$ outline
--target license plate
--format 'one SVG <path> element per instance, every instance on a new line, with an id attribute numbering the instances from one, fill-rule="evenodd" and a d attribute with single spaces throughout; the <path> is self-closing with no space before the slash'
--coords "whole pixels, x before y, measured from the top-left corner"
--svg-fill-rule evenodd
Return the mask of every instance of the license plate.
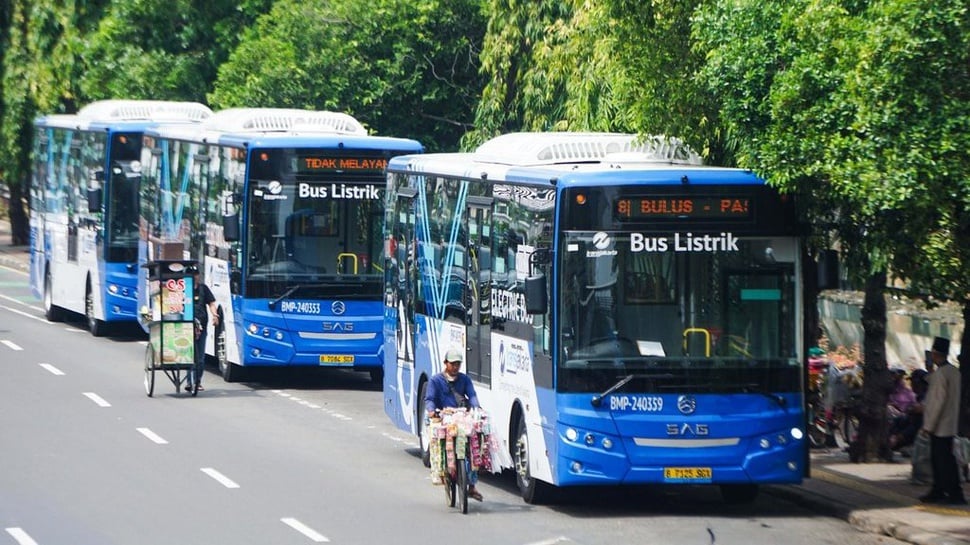
<path id="1" fill-rule="evenodd" d="M 319 356 L 319 363 L 322 365 L 337 365 L 354 364 L 354 355 L 334 355 L 324 354 Z"/>
<path id="2" fill-rule="evenodd" d="M 664 470 L 664 480 L 668 482 L 710 482 L 712 478 L 712 469 L 708 467 L 666 467 Z"/>

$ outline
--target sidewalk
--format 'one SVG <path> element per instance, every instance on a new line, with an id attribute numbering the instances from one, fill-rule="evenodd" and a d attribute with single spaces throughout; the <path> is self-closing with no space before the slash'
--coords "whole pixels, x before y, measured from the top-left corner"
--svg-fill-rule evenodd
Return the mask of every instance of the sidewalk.
<path id="1" fill-rule="evenodd" d="M 11 245 L 11 231 L 9 221 L 5 218 L 0 219 L 0 265 L 25 272 L 29 272 L 29 247 L 25 245 L 23 246 L 15 246 Z"/>
<path id="2" fill-rule="evenodd" d="M 970 545 L 970 507 L 920 504 L 918 498 L 929 491 L 929 484 L 912 484 L 910 459 L 896 456 L 896 463 L 856 464 L 849 462 L 847 453 L 834 448 L 813 450 L 811 456 L 811 478 L 796 486 L 776 486 L 766 487 L 765 493 L 786 498 L 831 516 L 844 519 L 860 531 L 892 537 L 901 541 L 921 545 Z M 970 485 L 965 485 L 965 490 L 970 491 Z"/>
<path id="3" fill-rule="evenodd" d="M 844 519 L 860 531 L 892 537 L 901 541 L 918 545 L 970 545 L 970 508 L 921 504 L 917 498 L 926 493 L 930 486 L 910 483 L 911 466 L 908 459 L 900 457 L 897 463 L 854 464 L 849 462 L 847 454 L 837 449 L 818 449 L 811 453 L 811 478 L 796 486 L 765 486 L 764 494 L 782 497 L 809 507 L 823 514 Z M 4 218 L 0 223 L 0 265 L 28 272 L 28 247 L 11 245 L 9 224 Z"/>

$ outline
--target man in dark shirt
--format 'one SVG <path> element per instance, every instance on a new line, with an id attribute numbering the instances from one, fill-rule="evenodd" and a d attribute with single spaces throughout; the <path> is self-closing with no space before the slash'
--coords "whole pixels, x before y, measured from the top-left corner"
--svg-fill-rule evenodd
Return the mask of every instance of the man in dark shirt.
<path id="1" fill-rule="evenodd" d="M 466 374 L 459 372 L 463 361 L 463 355 L 461 350 L 457 348 L 451 348 L 445 355 L 443 372 L 434 375 L 429 381 L 425 396 L 426 410 L 426 415 L 433 415 L 442 409 L 449 408 L 480 408 L 480 406 L 474 386 L 470 378 Z M 470 484 L 467 496 L 481 502 L 484 498 L 475 486 L 477 482 L 477 472 L 470 471 Z"/>

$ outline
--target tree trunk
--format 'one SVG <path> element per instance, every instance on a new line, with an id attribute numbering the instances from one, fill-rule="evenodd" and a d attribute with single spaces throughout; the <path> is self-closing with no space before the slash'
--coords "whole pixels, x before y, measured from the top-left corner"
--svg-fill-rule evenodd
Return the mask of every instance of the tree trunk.
<path id="1" fill-rule="evenodd" d="M 19 184 L 15 183 L 9 185 L 10 197 L 8 211 L 11 230 L 11 245 L 18 246 L 29 244 L 29 220 L 24 206 L 23 191 L 23 187 Z"/>
<path id="2" fill-rule="evenodd" d="M 960 342 L 960 352 L 958 357 L 958 361 L 960 365 L 961 383 L 961 400 L 960 421 L 958 430 L 960 436 L 966 437 L 970 437 L 970 328 L 967 327 L 970 322 L 970 299 L 963 302 L 962 312 L 963 318 L 963 330 Z"/>
<path id="3" fill-rule="evenodd" d="M 885 271 L 870 275 L 866 280 L 864 304 L 862 308 L 861 317 L 864 334 L 863 355 L 864 359 L 862 404 L 858 414 L 860 422 L 858 442 L 850 450 L 850 458 L 854 461 L 871 462 L 890 457 L 887 444 L 888 421 L 887 412 L 888 396 L 892 387 L 892 381 L 887 365 L 885 343 L 886 339 L 887 309 L 884 292 L 887 277 Z"/>
<path id="4" fill-rule="evenodd" d="M 803 245 L 802 254 L 803 298 L 804 317 L 803 336 L 805 344 L 803 348 L 805 352 L 801 357 L 807 357 L 807 349 L 816 346 L 822 334 L 820 314 L 818 306 L 818 298 L 820 291 L 818 287 L 818 267 L 815 258 L 809 254 L 807 246 Z"/>

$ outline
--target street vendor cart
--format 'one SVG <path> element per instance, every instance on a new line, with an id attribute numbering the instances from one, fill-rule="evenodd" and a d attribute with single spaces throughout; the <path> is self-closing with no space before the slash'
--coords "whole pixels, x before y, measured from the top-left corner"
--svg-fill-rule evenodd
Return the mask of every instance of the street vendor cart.
<path id="1" fill-rule="evenodd" d="M 468 491 L 472 485 L 471 474 L 480 470 L 491 471 L 493 466 L 491 436 L 486 412 L 480 409 L 446 408 L 438 415 L 432 418 L 429 427 L 430 440 L 429 445 L 432 483 L 444 486 L 447 504 L 451 507 L 456 507 L 456 502 L 463 515 L 468 513 Z"/>
<path id="2" fill-rule="evenodd" d="M 167 376 L 174 386 L 177 395 L 185 385 L 185 391 L 194 395 L 198 393 L 197 385 L 199 381 L 191 379 L 195 368 L 195 327 L 193 297 L 193 274 L 197 269 L 197 262 L 189 260 L 162 260 L 149 262 L 143 266 L 148 268 L 149 308 L 142 310 L 148 322 L 149 339 L 145 355 L 145 371 L 144 386 L 149 398 L 154 394 L 156 372 L 160 372 Z"/>

